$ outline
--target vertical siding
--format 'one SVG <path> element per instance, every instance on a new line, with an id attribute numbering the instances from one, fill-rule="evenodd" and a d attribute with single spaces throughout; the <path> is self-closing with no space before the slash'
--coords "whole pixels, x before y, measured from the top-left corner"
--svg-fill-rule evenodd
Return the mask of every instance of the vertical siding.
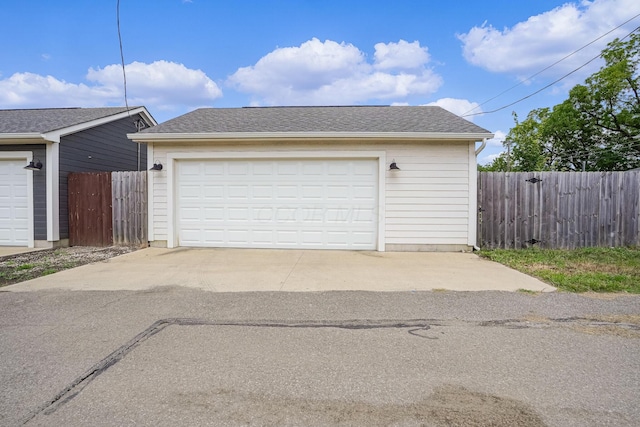
<path id="1" fill-rule="evenodd" d="M 288 151 L 316 151 L 319 155 L 328 151 L 386 151 L 386 169 L 394 158 L 401 171 L 386 171 L 384 196 L 386 201 L 385 243 L 395 245 L 467 245 L 469 234 L 469 144 L 465 142 L 423 143 L 317 143 L 309 144 L 295 143 L 262 145 L 219 145 L 196 143 L 188 143 L 177 146 L 154 144 L 154 159 L 165 165 L 164 170 L 153 174 L 153 191 L 152 223 L 154 240 L 167 241 L 167 153 L 242 151 L 267 152 Z"/>
<path id="2" fill-rule="evenodd" d="M 125 134 L 137 132 L 133 121 L 141 118 L 138 114 L 129 117 L 63 137 L 60 144 L 60 161 L 59 170 L 60 188 L 59 192 L 60 212 L 60 238 L 68 238 L 69 234 L 68 221 L 68 201 L 67 178 L 69 173 L 76 172 L 125 171 L 138 171 L 138 148 L 140 148 L 140 170 L 146 170 L 146 145 L 142 144 L 140 146 L 127 138 Z"/>
<path id="3" fill-rule="evenodd" d="M 33 194 L 34 240 L 47 240 L 47 227 L 46 204 L 46 148 L 44 144 L 36 145 L 0 145 L 0 151 L 32 151 L 34 160 L 40 160 L 44 167 L 39 171 L 33 171 Z"/>

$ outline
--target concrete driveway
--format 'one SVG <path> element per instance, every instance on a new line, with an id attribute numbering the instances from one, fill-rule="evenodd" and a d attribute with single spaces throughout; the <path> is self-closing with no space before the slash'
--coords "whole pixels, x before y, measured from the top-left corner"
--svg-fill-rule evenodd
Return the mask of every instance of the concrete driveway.
<path id="1" fill-rule="evenodd" d="M 540 281 L 499 264 L 468 253 L 365 252 L 347 251 L 216 249 L 180 248 L 176 249 L 149 248 L 110 259 L 108 262 L 90 264 L 3 288 L 7 291 L 30 291 L 48 289 L 89 290 L 143 290 L 167 286 L 183 286 L 218 292 L 280 291 L 412 291 L 435 290 L 481 291 L 488 290 L 510 291 L 525 290 L 546 292 L 556 289 Z"/>

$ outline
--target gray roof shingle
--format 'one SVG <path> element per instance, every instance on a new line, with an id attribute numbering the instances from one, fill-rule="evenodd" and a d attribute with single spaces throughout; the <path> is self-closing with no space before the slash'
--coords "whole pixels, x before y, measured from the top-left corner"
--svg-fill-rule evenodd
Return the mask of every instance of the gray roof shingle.
<path id="1" fill-rule="evenodd" d="M 434 106 L 327 106 L 323 107 L 259 107 L 237 108 L 201 108 L 142 131 L 151 134 L 190 134 L 285 132 L 299 133 L 310 132 L 360 132 L 383 133 L 413 132 L 422 133 L 457 133 L 490 134 L 490 132 L 442 108 Z"/>
<path id="2" fill-rule="evenodd" d="M 0 133 L 42 133 L 54 131 L 121 113 L 128 110 L 124 107 L 105 107 L 101 108 L 60 108 L 26 109 L 0 110 Z M 129 107 L 130 111 L 138 107 Z"/>

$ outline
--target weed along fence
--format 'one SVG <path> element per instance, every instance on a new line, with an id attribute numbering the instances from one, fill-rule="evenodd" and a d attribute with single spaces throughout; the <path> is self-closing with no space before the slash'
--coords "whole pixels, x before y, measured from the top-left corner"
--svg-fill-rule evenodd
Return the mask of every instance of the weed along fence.
<path id="1" fill-rule="evenodd" d="M 478 246 L 484 249 L 515 249 L 532 247 L 568 249 L 583 247 L 605 247 L 640 246 L 640 171 L 621 172 L 479 172 L 478 177 Z"/>
<path id="2" fill-rule="evenodd" d="M 148 242 L 147 233 L 147 171 L 140 172 L 109 172 L 71 173 L 68 178 L 69 198 L 69 245 L 74 246 L 108 246 L 112 245 L 135 246 L 146 246 Z"/>

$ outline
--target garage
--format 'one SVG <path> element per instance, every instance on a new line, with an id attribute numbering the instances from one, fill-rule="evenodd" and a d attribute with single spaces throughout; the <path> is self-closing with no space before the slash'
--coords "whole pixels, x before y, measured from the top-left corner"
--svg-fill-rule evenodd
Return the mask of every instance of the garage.
<path id="1" fill-rule="evenodd" d="M 0 245 L 5 246 L 29 246 L 30 227 L 28 177 L 28 171 L 24 169 L 25 159 L 0 159 Z"/>
<path id="2" fill-rule="evenodd" d="M 201 108 L 128 136 L 131 140 L 146 145 L 148 156 L 148 234 L 150 245 L 156 247 L 197 247 L 387 251 L 470 251 L 476 243 L 477 197 L 477 170 L 476 157 L 493 134 L 437 106 L 291 106 L 282 107 Z"/>
<path id="3" fill-rule="evenodd" d="M 177 245 L 195 247 L 280 248 L 376 250 L 378 231 L 378 160 L 362 158 L 328 159 L 304 158 L 280 159 L 243 159 L 177 160 L 175 166 Z"/>

